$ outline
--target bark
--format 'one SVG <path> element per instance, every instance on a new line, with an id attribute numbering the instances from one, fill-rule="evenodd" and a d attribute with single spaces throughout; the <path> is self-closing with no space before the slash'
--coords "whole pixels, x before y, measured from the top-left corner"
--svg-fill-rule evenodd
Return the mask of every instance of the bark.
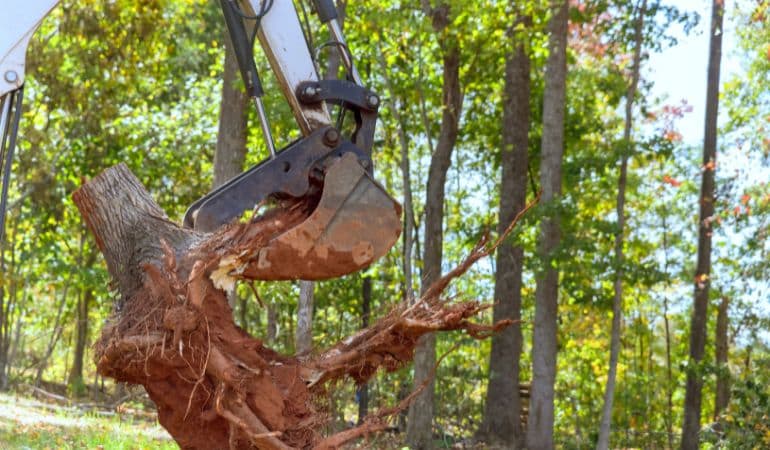
<path id="1" fill-rule="evenodd" d="M 724 0 L 713 0 L 712 5 L 712 15 L 710 31 L 710 52 L 709 56 L 705 122 L 703 156 L 703 168 L 700 201 L 698 244 L 698 254 L 695 274 L 694 293 L 694 304 L 691 319 L 690 342 L 690 356 L 688 364 L 681 449 L 685 450 L 696 450 L 699 446 L 699 435 L 701 420 L 701 409 L 703 377 L 700 367 L 704 355 L 710 284 L 712 235 L 712 228 L 716 188 L 715 183 L 719 81 L 723 28 Z"/>
<path id="2" fill-rule="evenodd" d="M 615 256 L 615 270 L 612 327 L 611 331 L 610 356 L 607 381 L 605 386 L 604 401 L 597 445 L 597 450 L 605 450 L 609 449 L 613 404 L 619 355 L 621 348 L 621 331 L 623 308 L 623 289 L 625 214 L 625 197 L 627 181 L 628 160 L 635 150 L 632 142 L 633 108 L 640 74 L 641 54 L 643 42 L 643 29 L 646 10 L 646 0 L 642 0 L 641 4 L 636 12 L 633 62 L 632 73 L 626 97 L 622 155 L 618 181 L 618 190 L 616 206 L 618 225 L 614 248 Z"/>
<path id="3" fill-rule="evenodd" d="M 498 249 L 496 265 L 493 320 L 511 319 L 515 324 L 492 338 L 489 366 L 489 383 L 486 396 L 484 417 L 479 435 L 488 441 L 502 444 L 508 448 L 521 448 L 524 444 L 521 417 L 521 401 L 519 387 L 520 359 L 522 348 L 522 335 L 520 326 L 522 277 L 524 261 L 523 246 L 507 243 Z M 528 153 L 528 135 L 530 124 L 530 61 L 523 35 L 514 35 L 511 29 L 511 38 L 514 42 L 514 48 L 506 57 L 503 103 L 501 163 L 500 205 L 498 230 L 500 234 L 518 212 L 526 207 Z M 517 22 L 522 21 L 529 22 L 529 18 L 519 18 Z"/>
<path id="4" fill-rule="evenodd" d="M 214 156 L 214 172 L 213 189 L 217 188 L 242 172 L 245 160 L 246 150 L 248 118 L 247 111 L 249 100 L 248 96 L 240 83 L 240 73 L 229 34 L 225 32 L 225 57 L 222 90 L 219 115 L 219 124 L 216 149 Z M 233 291 L 229 293 L 228 300 L 233 309 L 237 301 L 237 292 Z"/>
<path id="5" fill-rule="evenodd" d="M 448 5 L 442 4 L 434 8 L 424 7 L 426 13 L 431 19 L 434 30 L 439 36 L 443 52 L 442 119 L 439 137 L 432 155 L 428 175 L 425 212 L 424 233 L 425 238 L 423 260 L 422 294 L 441 276 L 444 205 L 446 177 L 451 161 L 451 157 L 458 135 L 462 101 L 462 95 L 459 78 L 460 56 L 459 42 L 445 31 L 450 22 L 450 11 Z M 418 450 L 432 448 L 432 427 L 434 412 L 435 383 L 432 376 L 436 360 L 435 349 L 435 335 L 429 334 L 421 339 L 415 355 L 414 370 L 414 385 L 419 386 L 427 382 L 427 386 L 410 406 L 407 427 L 407 442 L 413 450 Z"/>
<path id="6" fill-rule="evenodd" d="M 558 298 L 559 272 L 551 263 L 559 246 L 561 234 L 559 212 L 555 211 L 542 219 L 538 247 L 538 253 L 544 267 L 536 276 L 536 302 L 533 332 L 532 369 L 532 383 L 527 435 L 527 446 L 530 450 L 553 449 L 554 403 L 554 387 L 556 371 Z M 543 108 L 543 124 L 541 150 L 542 155 L 540 181 L 543 202 L 558 209 L 558 203 L 561 197 L 562 160 L 564 151 L 564 129 L 566 78 L 566 54 L 568 15 L 568 1 L 559 1 L 552 3 L 553 15 L 548 24 L 549 38 L 549 53 L 546 69 Z"/>
<path id="7" fill-rule="evenodd" d="M 297 312 L 297 326 L 295 334 L 295 350 L 298 355 L 304 355 L 310 352 L 313 347 L 312 323 L 313 319 L 314 287 L 314 283 L 310 281 L 300 281 L 300 288 Z"/>
<path id="8" fill-rule="evenodd" d="M 509 324 L 505 321 L 491 326 L 474 325 L 468 319 L 488 307 L 475 302 L 449 304 L 439 298 L 449 283 L 500 244 L 481 242 L 463 263 L 431 286 L 414 306 L 400 305 L 370 327 L 313 356 L 301 358 L 278 354 L 236 326 L 223 287 L 233 286 L 226 281 L 270 278 L 258 258 L 242 259 L 242 265 L 230 270 L 236 256 L 260 254 L 309 215 L 316 199 L 299 199 L 244 223 L 234 223 L 207 235 L 184 229 L 171 222 L 123 164 L 104 172 L 74 193 L 73 198 L 100 247 L 119 296 L 112 316 L 94 347 L 99 374 L 124 382 L 142 384 L 158 408 L 158 420 L 184 449 L 254 448 L 271 449 L 304 448 L 335 448 L 361 436 L 386 428 L 386 418 L 406 408 L 419 390 L 395 407 L 383 409 L 367 417 L 362 425 L 327 437 L 320 434 L 328 416 L 318 406 L 336 381 L 346 379 L 363 384 L 381 368 L 388 371 L 401 369 L 413 358 L 418 339 L 428 332 L 461 329 L 480 339 Z"/>
<path id="9" fill-rule="evenodd" d="M 718 309 L 716 329 L 716 355 L 715 355 L 717 371 L 717 375 L 714 420 L 718 420 L 721 412 L 725 410 L 729 404 L 730 390 L 730 373 L 728 365 L 728 354 L 729 350 L 728 331 L 728 319 L 729 297 L 723 296 Z"/>

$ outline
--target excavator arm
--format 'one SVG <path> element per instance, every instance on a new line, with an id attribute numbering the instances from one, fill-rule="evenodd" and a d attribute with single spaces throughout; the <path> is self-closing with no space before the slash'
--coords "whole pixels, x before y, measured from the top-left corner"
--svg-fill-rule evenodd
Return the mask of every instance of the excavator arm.
<path id="1" fill-rule="evenodd" d="M 185 226 L 209 232 L 235 220 L 270 198 L 301 198 L 312 193 L 318 198 L 317 205 L 307 219 L 267 244 L 259 254 L 259 263 L 266 268 L 265 279 L 323 279 L 337 277 L 364 268 L 386 253 L 397 240 L 401 230 L 400 206 L 373 178 L 372 145 L 380 100 L 377 94 L 364 87 L 339 25 L 333 0 L 313 0 L 320 21 L 327 24 L 334 39 L 330 46 L 337 50 L 348 75 L 344 80 L 320 80 L 293 1 L 286 0 L 219 0 L 247 93 L 253 102 L 270 157 L 199 199 L 190 206 L 183 220 Z M 0 201 L 0 230 L 3 226 L 12 155 L 18 126 L 26 49 L 33 32 L 59 0 L 10 0 L 0 21 L 0 130 L 2 134 L 2 197 Z M 255 22 L 257 36 L 280 88 L 293 113 L 303 137 L 276 151 L 265 105 L 262 100 L 263 90 L 252 52 L 252 42 L 244 22 Z M 343 135 L 341 119 L 333 124 L 329 110 L 335 105 L 341 109 L 341 117 L 350 117 L 354 122 L 350 136 Z"/>

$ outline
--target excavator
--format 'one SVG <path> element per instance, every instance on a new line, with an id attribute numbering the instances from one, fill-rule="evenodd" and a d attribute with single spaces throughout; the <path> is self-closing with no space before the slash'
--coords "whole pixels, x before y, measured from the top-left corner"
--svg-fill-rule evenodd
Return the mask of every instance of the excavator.
<path id="1" fill-rule="evenodd" d="M 316 280 L 338 277 L 364 268 L 385 254 L 394 245 L 401 231 L 400 206 L 373 177 L 372 147 L 381 97 L 364 85 L 344 36 L 333 0 L 312 0 L 317 18 L 328 27 L 332 40 L 325 45 L 336 51 L 347 75 L 343 79 L 320 79 L 312 51 L 307 44 L 297 10 L 292 0 L 218 0 L 247 94 L 254 105 L 264 141 L 270 154 L 268 158 L 200 198 L 189 207 L 182 221 L 183 226 L 203 232 L 214 232 L 271 199 L 302 198 L 313 193 L 319 198 L 314 209 L 305 220 L 277 238 L 274 247 L 291 246 L 294 252 L 274 251 L 276 255 L 292 255 L 267 261 L 274 267 L 266 278 Z M 31 38 L 43 19 L 55 8 L 59 0 L 4 0 L 0 18 L 0 176 L 0 233 L 4 227 L 11 170 L 21 117 L 26 52 Z M 255 40 L 260 43 L 276 81 L 291 109 L 302 137 L 277 151 L 263 98 L 264 92 L 253 54 Z M 337 108 L 337 117 L 332 121 L 332 109 Z"/>

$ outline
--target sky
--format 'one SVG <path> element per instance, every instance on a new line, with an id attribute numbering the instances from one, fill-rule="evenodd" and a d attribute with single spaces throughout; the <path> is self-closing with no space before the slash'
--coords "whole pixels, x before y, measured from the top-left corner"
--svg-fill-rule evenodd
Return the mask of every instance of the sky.
<path id="1" fill-rule="evenodd" d="M 696 28 L 689 35 L 685 35 L 681 28 L 673 33 L 678 39 L 678 44 L 659 53 L 652 54 L 646 66 L 645 79 L 654 81 L 653 95 L 658 98 L 664 98 L 666 104 L 678 104 L 684 99 L 693 109 L 677 124 L 684 143 L 699 146 L 703 141 L 709 40 L 708 30 L 711 19 L 711 0 L 674 0 L 667 3 L 675 6 L 684 11 L 697 12 L 700 16 L 700 20 Z M 735 3 L 727 2 L 728 11 L 725 17 L 720 85 L 739 70 L 739 59 L 736 53 L 736 42 L 731 12 Z"/>

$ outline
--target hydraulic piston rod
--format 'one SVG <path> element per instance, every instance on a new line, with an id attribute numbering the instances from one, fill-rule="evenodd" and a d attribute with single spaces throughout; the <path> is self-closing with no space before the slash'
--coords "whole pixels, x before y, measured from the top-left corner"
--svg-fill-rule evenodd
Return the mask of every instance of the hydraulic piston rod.
<path id="1" fill-rule="evenodd" d="M 0 97 L 0 207 L 0 233 L 4 233 L 9 184 L 14 151 L 18 132 L 18 128 L 21 115 L 22 97 L 22 87 Z"/>

